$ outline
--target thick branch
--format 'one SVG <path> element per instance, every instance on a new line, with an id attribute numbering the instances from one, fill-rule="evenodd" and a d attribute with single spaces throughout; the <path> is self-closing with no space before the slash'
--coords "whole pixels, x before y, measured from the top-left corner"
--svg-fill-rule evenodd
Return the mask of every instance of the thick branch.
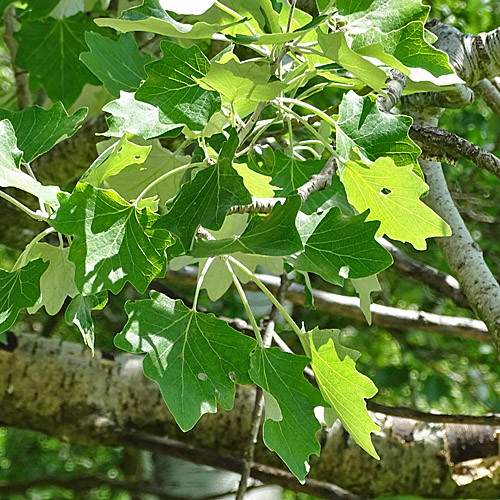
<path id="1" fill-rule="evenodd" d="M 5 43 L 9 51 L 12 69 L 14 73 L 16 88 L 16 92 L 19 111 L 32 104 L 32 99 L 29 87 L 28 75 L 27 72 L 20 69 L 15 65 L 15 61 L 18 48 L 18 45 L 14 38 L 14 34 L 17 30 L 17 23 L 15 6 L 12 5 L 6 9 L 4 16 L 4 26 L 5 24 L 4 39 Z"/>
<path id="2" fill-rule="evenodd" d="M 492 342 L 485 324 L 481 321 L 463 317 L 455 317 L 439 315 L 422 311 L 404 310 L 375 304 L 371 305 L 373 324 L 388 328 L 394 328 L 399 330 L 414 329 L 442 335 L 459 336 L 483 342 Z M 316 307 L 318 310 L 365 322 L 364 316 L 359 306 L 359 298 L 339 295 L 319 290 L 312 290 Z M 169 271 L 166 276 L 166 281 L 174 284 L 187 284 L 195 286 L 197 274 L 196 268 L 185 268 L 181 271 Z M 284 297 L 297 305 L 303 305 L 305 300 L 304 289 L 301 285 L 292 284 Z M 268 275 L 258 275 L 259 279 L 275 294 L 279 286 L 279 278 Z M 244 287 L 250 290 L 258 290 L 250 281 Z"/>
<path id="3" fill-rule="evenodd" d="M 391 109 L 397 105 L 400 100 L 405 87 L 407 83 L 407 78 L 405 74 L 400 71 L 395 69 L 391 69 L 389 78 L 386 82 L 388 87 L 385 90 L 387 98 L 381 95 L 377 95 L 377 104 L 380 110 L 388 113 Z"/>
<path id="4" fill-rule="evenodd" d="M 240 470 L 241 460 L 236 460 L 236 468 L 229 468 L 226 456 L 241 457 L 244 450 L 244 441 L 240 438 L 248 433 L 255 390 L 248 387 L 238 387 L 233 411 L 204 416 L 193 430 L 185 434 L 179 430 L 164 403 L 157 385 L 142 375 L 142 356 L 123 354 L 112 357 L 97 350 L 94 356 L 82 345 L 21 334 L 8 350 L 0 350 L 0 388 L 1 424 L 33 429 L 87 445 L 134 446 L 152 451 L 160 451 L 192 460 L 231 470 Z M 458 456 L 450 443 L 464 443 L 457 440 L 452 441 L 449 429 L 440 424 L 429 425 L 408 420 L 376 415 L 382 430 L 374 435 L 374 443 L 382 458 L 380 462 L 372 459 L 353 442 L 338 424 L 326 432 L 321 457 L 312 463 L 311 478 L 325 482 L 334 482 L 340 487 L 366 497 L 402 494 L 452 498 L 492 498 L 497 494 L 498 471 L 491 471 L 491 476 L 465 486 L 456 485 L 452 477 L 452 471 L 444 456 Z M 469 437 L 466 447 L 470 455 L 486 457 L 498 443 L 491 427 L 486 441 L 484 428 L 476 426 L 453 430 Z M 283 469 L 281 462 L 260 443 L 256 450 L 256 462 Z M 271 476 L 260 476 L 261 466 L 251 469 L 254 477 L 284 485 L 282 477 L 290 478 L 289 473 L 271 470 Z M 330 484 L 330 492 L 319 494 L 324 498 L 353 498 Z M 479 446 L 481 439 L 489 445 L 475 454 L 474 442 Z M 291 481 L 286 487 L 302 488 L 299 484 Z M 167 440 L 145 435 L 170 436 Z M 421 479 L 430 477 L 440 480 L 435 482 Z"/>
<path id="5" fill-rule="evenodd" d="M 457 135 L 437 127 L 425 126 L 414 124 L 410 130 L 410 137 L 413 139 L 433 148 L 437 148 L 440 150 L 453 155 L 461 155 L 474 163 L 479 167 L 484 169 L 496 176 L 500 178 L 500 159 L 491 153 L 463 138 Z"/>

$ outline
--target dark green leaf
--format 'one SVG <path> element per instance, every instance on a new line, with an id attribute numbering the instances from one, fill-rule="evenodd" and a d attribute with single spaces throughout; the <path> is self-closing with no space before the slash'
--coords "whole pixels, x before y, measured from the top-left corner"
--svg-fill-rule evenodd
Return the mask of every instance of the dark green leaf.
<path id="1" fill-rule="evenodd" d="M 247 204 L 251 202 L 251 197 L 244 185 L 243 180 L 232 166 L 232 161 L 238 145 L 238 136 L 235 130 L 233 129 L 228 140 L 224 143 L 216 165 L 208 167 L 197 173 L 193 180 L 185 183 L 174 200 L 168 213 L 161 217 L 157 226 L 167 229 L 178 236 L 185 250 L 189 250 L 192 245 L 193 239 L 199 225 L 216 230 L 221 228 L 228 210 L 232 206 L 238 204 Z"/>
<path id="2" fill-rule="evenodd" d="M 102 309 L 106 305 L 108 297 L 106 290 L 95 295 L 87 295 L 89 296 L 78 295 L 74 297 L 68 306 L 65 313 L 65 320 L 70 324 L 75 324 L 80 332 L 86 345 L 94 352 L 95 337 L 94 324 L 92 317 L 92 310 Z"/>
<path id="3" fill-rule="evenodd" d="M 319 392 L 303 377 L 303 370 L 310 360 L 305 357 L 283 352 L 277 348 L 263 349 L 259 348 L 251 355 L 251 368 L 249 374 L 253 381 L 263 389 L 265 400 L 265 420 L 263 428 L 263 439 L 265 444 L 270 450 L 275 451 L 300 481 L 304 482 L 309 469 L 308 464 L 310 455 L 315 454 L 319 456 L 320 448 L 316 435 L 321 426 L 314 413 L 314 408 L 325 404 Z"/>
<path id="4" fill-rule="evenodd" d="M 17 36 L 19 43 L 19 47 L 16 59 L 16 64 L 40 80 L 50 98 L 55 101 L 60 100 L 68 107 L 77 99 L 86 83 L 99 84 L 99 82 L 89 70 L 79 60 L 79 54 L 87 49 L 84 39 L 85 32 L 97 29 L 91 17 L 79 13 L 72 17 L 61 19 L 49 18 L 41 20 L 24 22 Z"/>
<path id="5" fill-rule="evenodd" d="M 129 33 L 122 34 L 117 41 L 93 32 L 86 32 L 85 40 L 91 52 L 84 52 L 80 54 L 80 59 L 105 86 L 112 95 L 120 97 L 120 91 L 134 92 L 147 77 L 144 66 L 152 60 L 149 54 L 141 55 L 133 36 Z"/>
<path id="6" fill-rule="evenodd" d="M 73 115 L 69 116 L 61 102 L 56 102 L 48 111 L 38 106 L 31 106 L 27 107 L 21 111 L 11 111 L 0 108 L 0 120 L 4 119 L 8 119 L 13 125 L 18 142 L 18 146 L 23 152 L 23 161 L 28 163 L 51 149 L 60 141 L 72 136 L 77 130 L 78 124 L 84 120 L 87 114 L 87 108 L 81 108 L 75 111 Z"/>
<path id="7" fill-rule="evenodd" d="M 126 304 L 125 308 L 129 318 L 122 332 L 115 337 L 115 344 L 118 348 L 135 353 L 147 353 L 144 363 L 144 371 L 147 377 L 157 382 L 168 407 L 181 429 L 187 431 L 193 428 L 203 414 L 217 412 L 217 401 L 226 410 L 232 409 L 234 402 L 235 382 L 249 384 L 248 371 L 250 367 L 249 356 L 256 345 L 255 340 L 241 334 L 211 314 L 199 313 L 187 308 L 180 300 L 175 301 L 153 290 L 149 299 Z"/>
<path id="8" fill-rule="evenodd" d="M 283 189 L 280 192 L 280 196 L 286 196 L 292 191 L 297 189 L 310 179 L 312 175 L 319 173 L 325 164 L 327 160 L 311 160 L 301 161 L 287 156 L 278 149 L 275 153 L 275 164 L 272 176 L 272 184 Z"/>
<path id="9" fill-rule="evenodd" d="M 194 131 L 200 131 L 206 126 L 210 118 L 216 111 L 220 110 L 221 100 L 217 92 L 205 90 L 197 84 L 196 79 L 201 79 L 206 75 L 210 67 L 208 59 L 196 45 L 185 48 L 166 40 L 161 43 L 163 57 L 159 60 L 146 65 L 147 79 L 136 93 L 136 99 L 158 107 L 163 115 L 159 117 L 161 122 L 176 125 L 184 124 Z"/>
<path id="10" fill-rule="evenodd" d="M 52 226 L 59 232 L 75 236 L 71 246 L 69 258 L 76 266 L 76 283 L 79 290 L 86 295 L 94 294 L 106 289 L 116 294 L 122 289 L 126 282 L 130 282 L 139 292 L 143 293 L 153 278 L 164 275 L 166 268 L 165 248 L 171 243 L 171 237 L 167 231 L 151 228 L 159 216 L 153 213 L 147 208 L 139 210 L 124 200 L 113 191 L 100 189 L 84 183 L 79 183 L 72 194 L 60 196 L 61 206 L 51 221 Z"/>
<path id="11" fill-rule="evenodd" d="M 325 280 L 335 284 L 342 284 L 344 278 L 359 278 L 372 275 L 386 268 L 392 264 L 392 256 L 373 238 L 380 224 L 369 222 L 365 222 L 368 212 L 352 217 L 345 217 L 341 215 L 340 208 L 332 207 L 319 223 L 312 234 L 306 240 L 304 252 L 298 256 L 295 265 L 299 270 L 317 273 Z"/>
<path id="12" fill-rule="evenodd" d="M 40 298 L 40 278 L 47 268 L 49 264 L 41 259 L 37 259 L 30 262 L 20 269 L 12 272 L 0 270 L 0 333 L 5 331 L 12 327 L 17 319 L 19 312 L 23 309 L 34 306 Z"/>
<path id="13" fill-rule="evenodd" d="M 291 195 L 284 204 L 277 203 L 270 214 L 266 216 L 255 216 L 241 235 L 212 241 L 200 240 L 194 246 L 190 254 L 196 258 L 225 254 L 240 253 L 276 256 L 287 256 L 299 251 L 303 248 L 300 236 L 295 226 L 295 220 L 302 201 L 298 195 Z"/>

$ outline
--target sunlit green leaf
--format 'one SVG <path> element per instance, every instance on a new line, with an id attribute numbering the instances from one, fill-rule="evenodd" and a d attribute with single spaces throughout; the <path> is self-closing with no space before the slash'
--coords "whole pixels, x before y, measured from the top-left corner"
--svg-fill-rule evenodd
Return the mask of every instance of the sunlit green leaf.
<path id="1" fill-rule="evenodd" d="M 397 167 L 391 158 L 380 158 L 372 164 L 367 164 L 355 159 L 347 161 L 342 177 L 342 181 L 346 189 L 349 202 L 360 212 L 370 209 L 367 220 L 379 220 L 381 224 L 377 234 L 381 235 L 385 234 L 391 238 L 404 242 L 410 242 L 417 250 L 424 250 L 426 246 L 426 238 L 451 235 L 451 231 L 447 223 L 420 200 L 421 196 L 428 191 L 428 187 L 423 180 L 412 172 L 412 166 L 402 167 Z"/>
<path id="2" fill-rule="evenodd" d="M 371 380 L 357 371 L 354 361 L 359 357 L 359 353 L 341 345 L 339 339 L 339 330 L 320 330 L 317 328 L 307 333 L 307 340 L 303 343 L 307 354 L 311 357 L 311 366 L 315 374 L 318 385 L 325 400 L 333 407 L 325 410 L 327 425 L 332 426 L 336 418 L 340 418 L 343 425 L 359 446 L 375 458 L 379 458 L 371 441 L 370 433 L 378 431 L 379 427 L 374 423 L 366 408 L 365 399 L 373 397 L 376 393 L 377 389 Z"/>

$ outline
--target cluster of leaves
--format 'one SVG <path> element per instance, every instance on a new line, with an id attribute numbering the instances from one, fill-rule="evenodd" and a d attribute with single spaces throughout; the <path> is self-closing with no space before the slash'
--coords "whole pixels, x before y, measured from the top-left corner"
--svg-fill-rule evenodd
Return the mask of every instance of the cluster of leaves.
<path id="1" fill-rule="evenodd" d="M 114 17 L 97 17 L 98 5 L 88 14 L 69 2 L 33 2 L 17 11 L 19 21 L 17 65 L 28 72 L 33 85 L 41 85 L 54 103 L 50 110 L 35 106 L 19 111 L 0 110 L 0 187 L 22 189 L 39 199 L 40 209 L 34 212 L 6 193 L 2 196 L 49 226 L 29 244 L 11 270 L 0 271 L 0 333 L 13 326 L 22 308 L 32 312 L 42 307 L 51 315 L 58 313 L 67 297 L 72 297 L 65 318 L 79 328 L 88 347 L 94 348 L 93 310 L 105 307 L 109 291 L 117 295 L 128 282 L 143 295 L 154 278 L 163 278 L 168 268 L 199 262 L 200 276 L 192 309 L 157 292 L 125 306 L 129 319 L 114 345 L 128 352 L 145 353 L 144 373 L 158 383 L 168 407 L 182 430 L 190 430 L 204 414 L 233 408 L 235 383 L 259 385 L 264 391 L 266 408 L 263 440 L 302 482 L 307 474 L 310 454 L 319 454 L 317 407 L 323 407 L 327 425 L 339 418 L 358 444 L 377 458 L 369 433 L 377 430 L 363 402 L 377 393 L 374 384 L 355 369 L 359 353 L 341 346 L 338 330 L 305 330 L 296 325 L 272 295 L 264 289 L 299 338 L 306 357 L 264 347 L 250 309 L 256 339 L 246 337 L 213 315 L 197 312 L 195 303 L 202 287 L 214 301 L 223 295 L 231 284 L 251 279 L 263 287 L 253 272 L 258 265 L 280 274 L 284 264 L 307 284 L 311 272 L 338 286 L 350 278 L 360 295 L 363 310 L 369 321 L 370 292 L 378 287 L 377 274 L 392 264 L 391 256 L 374 238 L 385 235 L 424 250 L 427 238 L 450 235 L 449 226 L 420 200 L 428 190 L 416 161 L 421 150 L 408 138 L 411 118 L 379 111 L 375 93 L 383 94 L 388 72 L 393 67 L 408 75 L 407 92 L 445 89 L 458 81 L 448 66 L 447 56 L 432 47 L 433 36 L 423 28 L 429 10 L 418 0 L 358 2 L 318 0 L 315 17 L 282 0 L 181 2 L 149 0 Z M 108 144 L 70 193 L 40 183 L 33 175 L 29 163 L 74 133 L 87 114 L 84 108 L 69 115 L 64 108 L 73 104 L 86 84 L 103 84 L 111 98 L 102 110 L 108 113 Z M 302 201 L 297 190 L 334 158 L 337 168 L 330 187 Z M 307 101 L 310 96 L 334 88 L 342 99 L 337 109 L 318 109 Z M 146 32 L 152 46 L 160 38 L 158 57 L 141 53 L 132 32 Z M 246 205 L 267 198 L 278 198 L 265 213 L 241 214 Z M 201 48 L 206 39 L 226 41 L 224 49 L 209 60 Z M 177 137 L 179 146 L 174 153 L 163 148 L 159 139 Z M 309 363 L 315 373 L 318 390 L 303 377 L 303 370 Z M 52 232 L 59 235 L 58 247 L 40 241 Z"/>

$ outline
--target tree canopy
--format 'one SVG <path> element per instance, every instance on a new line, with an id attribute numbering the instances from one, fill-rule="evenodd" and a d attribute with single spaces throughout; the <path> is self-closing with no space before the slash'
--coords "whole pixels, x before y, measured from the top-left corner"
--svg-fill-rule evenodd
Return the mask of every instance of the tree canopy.
<path id="1" fill-rule="evenodd" d="M 2 85 L 0 96 L 0 345 L 2 426 L 27 428 L 86 445 L 126 446 L 167 453 L 243 474 L 237 498 L 244 496 L 248 476 L 323 498 L 370 498 L 381 495 L 411 494 L 447 498 L 492 498 L 498 483 L 499 374 L 500 302 L 496 191 L 500 172 L 498 125 L 500 106 L 500 47 L 493 2 L 482 2 L 483 15 L 436 0 L 432 11 L 419 0 L 354 2 L 343 0 L 257 0 L 29 1 L 0 1 L 3 20 Z M 112 481 L 107 478 L 92 486 L 163 495 L 150 485 Z M 30 487 L 6 475 L 4 493 L 13 495 Z M 57 475 L 50 485 L 72 488 Z M 114 464 L 118 452 L 108 451 L 104 460 Z"/>

